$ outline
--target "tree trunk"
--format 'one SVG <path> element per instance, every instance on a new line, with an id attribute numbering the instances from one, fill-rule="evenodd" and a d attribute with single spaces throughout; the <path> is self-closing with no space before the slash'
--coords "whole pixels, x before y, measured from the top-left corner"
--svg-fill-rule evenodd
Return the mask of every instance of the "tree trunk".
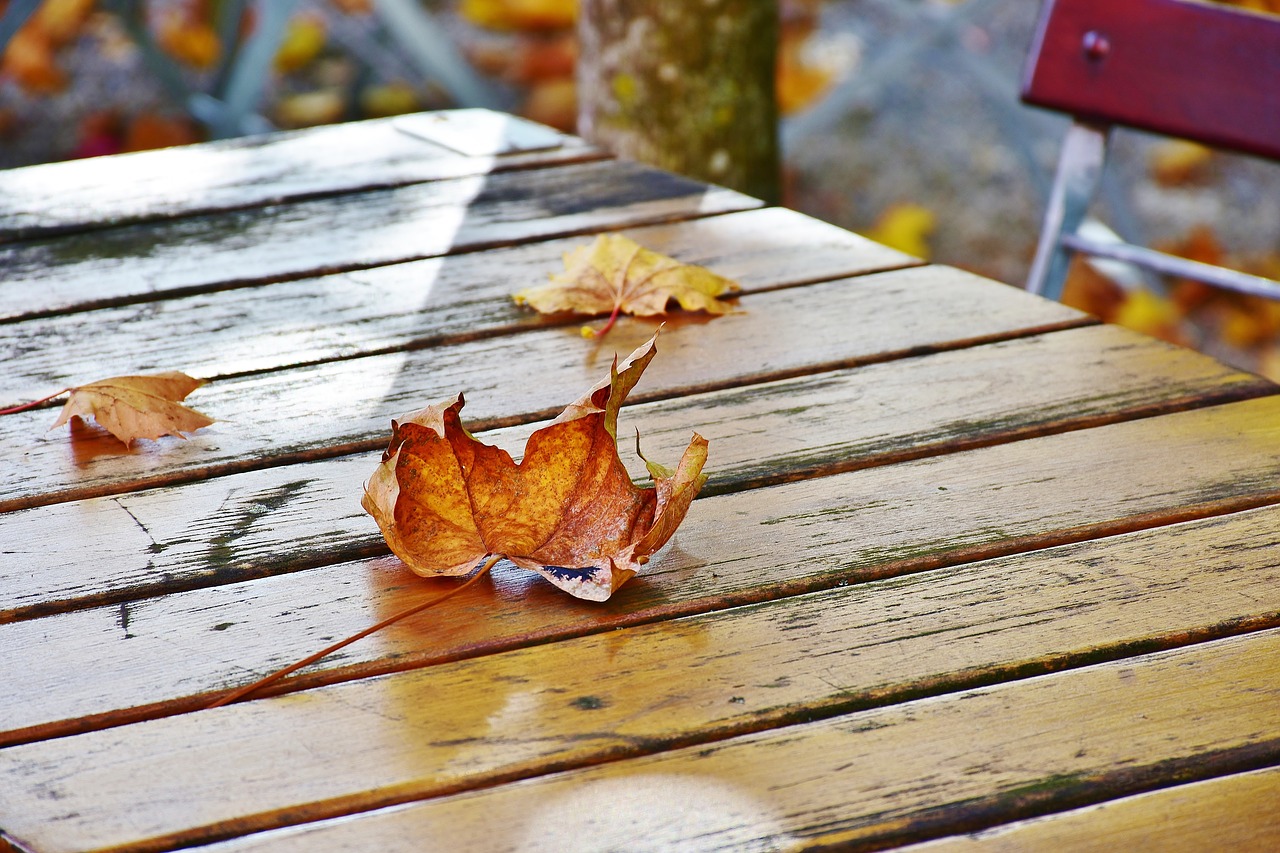
<path id="1" fill-rule="evenodd" d="M 579 134 L 617 154 L 732 188 L 776 204 L 780 194 L 778 139 L 774 75 L 779 11 L 775 0 L 581 0 L 579 21 L 580 55 L 578 66 Z"/>

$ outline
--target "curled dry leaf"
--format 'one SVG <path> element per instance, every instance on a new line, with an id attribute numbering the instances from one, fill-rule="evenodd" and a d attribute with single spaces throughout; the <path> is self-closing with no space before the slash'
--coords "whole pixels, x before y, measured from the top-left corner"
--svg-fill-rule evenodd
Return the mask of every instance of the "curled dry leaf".
<path id="1" fill-rule="evenodd" d="M 72 416 L 91 417 L 127 446 L 138 438 L 154 439 L 164 435 L 183 437 L 183 432 L 190 432 L 213 423 L 213 419 L 178 402 L 205 383 L 180 372 L 172 371 L 157 374 L 115 377 L 70 389 L 71 393 L 52 429 L 67 423 Z"/>
<path id="2" fill-rule="evenodd" d="M 393 436 L 381 464 L 367 484 L 361 505 L 377 522 L 391 550 L 419 575 L 464 575 L 488 555 L 502 555 L 520 567 L 537 572 L 553 584 L 579 598 L 601 601 L 637 572 L 674 533 L 706 478 L 701 472 L 707 456 L 707 441 L 695 433 L 675 471 L 645 460 L 655 486 L 636 487 L 618 456 L 616 434 L 618 410 L 656 351 L 653 338 L 620 364 L 615 360 L 609 378 L 596 385 L 551 423 L 531 436 L 520 464 L 504 451 L 476 440 L 461 425 L 462 396 L 433 405 L 393 424 Z"/>
<path id="3" fill-rule="evenodd" d="M 737 283 L 696 265 L 686 264 L 648 249 L 620 234 L 598 235 L 593 244 L 575 249 L 564 256 L 565 273 L 551 275 L 551 283 L 517 292 L 513 297 L 517 304 L 526 304 L 543 314 L 567 311 L 588 315 L 611 314 L 609 322 L 597 335 L 607 332 L 620 312 L 646 317 L 664 313 L 672 299 L 686 310 L 701 310 L 716 315 L 732 312 L 732 307 L 716 297 L 740 289 Z"/>

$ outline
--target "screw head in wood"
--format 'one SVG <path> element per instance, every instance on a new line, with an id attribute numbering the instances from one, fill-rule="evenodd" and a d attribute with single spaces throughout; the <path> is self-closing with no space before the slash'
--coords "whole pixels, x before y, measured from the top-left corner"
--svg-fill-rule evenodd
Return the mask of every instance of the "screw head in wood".
<path id="1" fill-rule="evenodd" d="M 1082 42 L 1082 47 L 1084 55 L 1088 60 L 1096 62 L 1105 59 L 1111 51 L 1111 44 L 1106 35 L 1096 30 L 1091 30 L 1085 33 Z"/>

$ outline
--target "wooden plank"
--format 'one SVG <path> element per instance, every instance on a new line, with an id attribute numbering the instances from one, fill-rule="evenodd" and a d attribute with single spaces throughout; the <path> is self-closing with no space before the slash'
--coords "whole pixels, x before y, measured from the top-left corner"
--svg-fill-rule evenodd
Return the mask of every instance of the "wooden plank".
<path id="1" fill-rule="evenodd" d="M 1280 692 L 1273 661 L 1280 644 L 1275 632 L 1256 635 L 898 706 L 588 770 L 556 775 L 287 833 L 273 833 L 213 847 L 209 853 L 254 850 L 416 850 L 426 846 L 455 850 L 679 849 L 684 850 L 797 849 L 875 849 L 957 826 L 979 826 L 1001 818 L 1112 796 L 1269 759 L 1280 753 L 1274 711 Z"/>
<path id="2" fill-rule="evenodd" d="M 299 201 L 288 204 L 91 231 L 0 246 L 0 266 L 7 272 L 0 286 L 0 320 L 54 313 L 242 284 L 279 280 L 367 267 L 519 241 L 752 208 L 762 204 L 745 196 L 629 162 L 605 161 L 438 181 Z"/>
<path id="3" fill-rule="evenodd" d="M 1158 850 L 1164 853 L 1197 853 L 1208 850 L 1280 850 L 1280 768 L 1274 767 L 1163 789 L 1045 817 L 1036 818 L 966 836 L 951 837 L 902 848 L 905 853 L 987 853 L 997 851 L 1073 851 Z"/>
<path id="4" fill-rule="evenodd" d="M 424 114 L 341 124 L 310 129 L 99 158 L 38 165 L 0 172 L 0 242 L 60 232 L 250 207 L 315 196 L 481 174 L 531 166 L 599 158 L 604 153 L 571 136 L 559 135 L 560 144 L 554 148 L 492 157 L 468 157 L 400 129 L 404 124 L 428 118 Z"/>
<path id="5" fill-rule="evenodd" d="M 924 698 L 799 725 L 815 713 L 800 696 L 908 693 L 913 682 L 987 660 L 967 651 L 994 633 L 963 606 L 947 612 L 949 588 L 925 586 L 926 612 L 906 643 L 884 642 L 859 607 L 795 609 L 796 601 L 539 646 L 493 657 L 7 749 L 0 753 L 5 831 L 39 850 L 163 849 L 462 791 L 481 790 L 307 833 L 308 849 L 341 849 L 328 838 L 354 827 L 368 849 L 484 849 L 561 849 L 586 840 L 590 849 L 726 849 L 757 838 L 762 849 L 808 844 L 906 840 L 1110 796 L 1280 757 L 1280 681 L 1275 678 L 1280 631 L 1267 631 L 964 692 Z M 1037 609 L 1011 616 L 1010 623 L 1032 624 L 1075 606 L 1073 594 L 1060 590 Z M 879 618 L 894 620 L 902 585 L 880 584 Z M 932 633 L 949 620 L 963 642 L 940 644 Z M 609 817 L 587 831 L 602 809 Z M 546 776 L 606 761 L 603 766 Z M 1121 606 L 1111 621 L 1129 618 Z"/>
<path id="6" fill-rule="evenodd" d="M 46 433 L 52 413 L 45 410 L 0 416 L 0 510 L 122 491 L 285 462 L 374 448 L 385 441 L 390 419 L 461 391 L 467 394 L 470 428 L 480 429 L 552 416 L 605 374 L 615 351 L 626 354 L 654 333 L 655 322 L 627 319 L 599 346 L 583 340 L 576 327 L 554 328 L 415 351 L 398 352 L 218 382 L 200 390 L 188 402 L 220 422 L 184 440 L 140 441 L 127 453 L 115 439 L 98 435 L 70 442 L 64 432 Z M 743 312 L 709 321 L 702 315 L 671 315 L 660 347 L 664 353 L 650 367 L 636 401 L 774 379 L 1091 322 L 1079 312 L 955 269 L 923 267 L 744 297 Z"/>
<path id="7" fill-rule="evenodd" d="M 1269 385 L 1185 349 L 1162 344 L 1113 326 L 1096 326 L 929 356 L 638 405 L 623 410 L 623 434 L 638 426 L 651 459 L 674 460 L 695 428 L 711 440 L 707 495 L 824 472 L 848 470 L 1124 419 L 1272 390 Z M 40 507 L 0 516 L 0 539 L 6 559 L 0 562 L 0 622 L 96 603 L 117 603 L 170 590 L 220 583 L 384 552 L 379 533 L 354 500 L 379 459 L 374 453 L 265 469 L 131 494 Z M 518 455 L 535 423 L 483 433 L 485 439 Z M 641 474 L 628 437 L 621 455 Z M 85 550 L 101 555 L 98 562 L 85 566 Z"/>
<path id="8" fill-rule="evenodd" d="M 8 367 L 0 382 L 0 407 L 43 397 L 60 386 L 80 384 L 92 377 L 177 369 L 204 378 L 349 357 L 360 354 L 563 323 L 515 306 L 510 296 L 519 289 L 545 282 L 549 274 L 563 269 L 562 254 L 589 241 L 580 237 L 412 262 L 261 287 L 211 293 L 0 325 L 0 359 Z M 750 291 L 915 265 L 909 257 L 838 228 L 785 209 L 769 208 L 672 224 L 625 229 L 623 233 L 657 251 L 710 268 L 739 282 Z"/>
<path id="9" fill-rule="evenodd" d="M 527 573 L 501 569 L 494 587 L 475 590 L 430 616 L 326 662 L 303 686 L 482 654 L 506 648 L 736 605 L 1046 546 L 1280 498 L 1280 397 L 1088 430 L 696 501 L 670 552 L 604 606 L 573 602 Z M 333 566 L 249 583 L 110 606 L 0 626 L 0 663 L 37 689 L 38 704 L 25 692 L 0 701 L 0 715 L 12 728 L 0 742 L 32 739 L 190 709 L 206 701 L 188 698 L 249 680 L 248 671 L 266 673 L 457 584 L 417 579 L 392 558 Z M 1203 542 L 1228 543 L 1222 554 L 1205 545 L 1186 570 L 1205 574 L 1158 582 L 1158 591 L 1192 589 L 1220 612 L 1217 620 L 1278 617 L 1268 592 L 1243 594 L 1237 607 L 1226 575 L 1258 551 L 1257 573 L 1241 582 L 1276 585 L 1275 512 L 1243 517 L 1245 527 L 1206 525 Z M 249 574 L 312 521 L 304 504 L 290 508 L 296 519 L 255 527 L 255 517 L 242 525 L 243 557 L 229 566 L 181 506 L 169 513 L 125 507 L 132 521 L 195 540 L 177 543 L 193 563 L 206 558 L 209 583 L 228 580 L 235 568 Z M 364 543 L 377 536 L 354 504 L 359 482 L 354 476 L 344 502 Z M 1143 549 L 1161 550 L 1165 532 L 1135 539 L 1132 562 Z M 1174 621 L 1167 598 L 1157 597 L 1152 624 Z M 1198 459 L 1173 471 L 1161 461 L 1190 453 Z M 79 553 L 102 538 L 88 528 Z M 1204 592 L 1204 584 L 1220 584 L 1226 600 Z M 1122 600 L 1140 590 L 1126 581 L 1118 587 Z M 1135 603 L 1122 628 L 1141 623 Z M 1021 594 L 1005 602 L 1018 608 L 1035 597 Z M 1069 591 L 1073 601 L 1084 601 L 1088 585 Z M 1037 569 L 1030 581 L 1057 588 Z M 1216 621 L 1186 604 L 1194 620 Z M 1063 570 L 1062 580 L 1075 583 L 1078 573 Z M 42 570 L 35 558 L 14 563 Z M 982 593 L 1018 585 L 1000 582 Z"/>

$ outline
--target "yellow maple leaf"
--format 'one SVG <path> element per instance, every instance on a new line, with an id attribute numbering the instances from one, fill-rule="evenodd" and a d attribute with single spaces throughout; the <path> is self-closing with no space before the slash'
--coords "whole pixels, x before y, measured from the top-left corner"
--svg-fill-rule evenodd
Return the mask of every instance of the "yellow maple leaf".
<path id="1" fill-rule="evenodd" d="M 205 382 L 180 372 L 171 371 L 156 374 L 114 377 L 72 388 L 69 397 L 52 429 L 67 423 L 71 417 L 92 418 L 127 446 L 138 438 L 155 439 L 167 434 L 182 437 L 184 432 L 190 432 L 213 423 L 213 419 L 178 402 Z"/>
<path id="2" fill-rule="evenodd" d="M 716 297 L 741 289 L 737 283 L 696 265 L 687 264 L 645 248 L 627 237 L 617 234 L 598 235 L 590 246 L 579 247 L 564 255 L 565 272 L 551 275 L 550 284 L 523 290 L 512 296 L 517 304 L 526 305 L 542 313 L 570 312 L 589 315 L 611 314 L 608 323 L 598 332 L 590 332 L 591 336 L 603 335 L 610 329 L 620 312 L 642 317 L 663 314 L 672 300 L 686 310 L 701 310 L 714 315 L 730 313 L 734 308 Z"/>

